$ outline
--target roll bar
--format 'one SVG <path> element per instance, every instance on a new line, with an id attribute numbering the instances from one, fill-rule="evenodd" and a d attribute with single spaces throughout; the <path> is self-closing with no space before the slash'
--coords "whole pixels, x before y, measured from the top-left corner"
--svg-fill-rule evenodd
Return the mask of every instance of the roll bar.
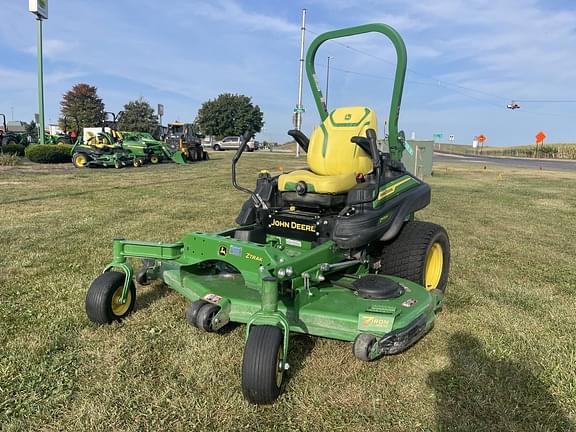
<path id="1" fill-rule="evenodd" d="M 357 35 L 372 32 L 380 33 L 388 37 L 396 49 L 397 60 L 393 92 L 390 106 L 390 110 L 388 123 L 389 127 L 389 147 L 391 159 L 400 161 L 404 147 L 404 143 L 398 131 L 398 122 L 407 64 L 407 57 L 406 48 L 402 38 L 396 30 L 386 24 L 378 23 L 373 23 L 327 32 L 319 35 L 313 40 L 308 49 L 306 59 L 306 72 L 319 114 L 323 122 L 328 117 L 328 113 L 324 104 L 324 98 L 317 82 L 314 61 L 319 47 L 325 42 L 334 39 Z"/>

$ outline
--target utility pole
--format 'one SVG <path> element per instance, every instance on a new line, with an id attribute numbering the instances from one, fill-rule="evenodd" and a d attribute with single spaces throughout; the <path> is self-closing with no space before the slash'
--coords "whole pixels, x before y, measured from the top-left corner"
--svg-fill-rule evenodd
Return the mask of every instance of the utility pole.
<path id="1" fill-rule="evenodd" d="M 42 20 L 48 18 L 48 0 L 29 0 L 29 11 L 36 16 L 37 24 L 37 52 L 38 86 L 39 121 L 39 136 L 40 144 L 45 144 L 45 133 L 44 110 L 43 76 L 43 61 L 42 38 Z"/>
<path id="2" fill-rule="evenodd" d="M 325 101 L 325 106 L 327 113 L 328 111 L 328 101 L 329 81 L 330 65 L 330 61 L 331 57 L 329 55 L 327 58 L 327 65 L 326 82 Z"/>
<path id="3" fill-rule="evenodd" d="M 300 58 L 299 71 L 298 94 L 298 100 L 297 105 L 295 111 L 295 127 L 297 130 L 301 130 L 302 120 L 302 114 L 304 110 L 302 103 L 302 90 L 303 82 L 304 60 L 305 29 L 306 9 L 302 9 L 301 34 Z M 299 158 L 300 152 L 299 146 L 297 143 L 296 148 L 296 157 Z"/>

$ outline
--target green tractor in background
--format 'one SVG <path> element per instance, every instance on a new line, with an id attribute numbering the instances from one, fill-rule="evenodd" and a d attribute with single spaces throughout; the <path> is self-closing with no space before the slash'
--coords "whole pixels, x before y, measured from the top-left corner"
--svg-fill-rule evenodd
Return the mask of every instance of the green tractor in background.
<path id="1" fill-rule="evenodd" d="M 111 167 L 120 168 L 131 165 L 135 167 L 140 167 L 146 162 L 147 158 L 137 156 L 131 151 L 124 148 L 120 134 L 116 129 L 117 117 L 114 113 L 106 112 L 106 118 L 100 128 L 83 128 L 81 136 L 80 133 L 72 149 L 72 161 L 75 167 L 79 168 L 92 167 Z M 77 127 L 77 131 L 80 131 L 78 119 L 76 119 Z M 111 116 L 112 120 L 107 119 Z"/>
<path id="2" fill-rule="evenodd" d="M 25 132 L 21 132 L 9 131 L 8 128 L 5 115 L 1 113 L 0 114 L 2 118 L 2 124 L 3 128 L 0 132 L 0 145 L 2 149 L 7 148 L 7 146 L 14 147 L 18 145 L 25 147 L 30 143 L 30 135 Z"/>

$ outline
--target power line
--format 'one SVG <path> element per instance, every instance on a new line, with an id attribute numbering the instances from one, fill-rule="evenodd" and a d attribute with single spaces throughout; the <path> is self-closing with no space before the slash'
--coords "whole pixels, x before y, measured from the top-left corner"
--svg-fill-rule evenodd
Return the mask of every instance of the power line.
<path id="1" fill-rule="evenodd" d="M 434 83 L 410 80 L 405 80 L 405 82 L 436 87 L 442 87 L 469 98 L 498 108 L 506 110 L 507 108 L 500 103 L 492 102 L 469 94 L 456 89 L 460 89 L 484 95 L 496 99 L 504 101 L 513 100 L 518 102 L 529 103 L 576 103 L 576 100 L 525 100 L 506 97 L 454 83 L 442 80 L 436 78 L 407 67 L 407 71 L 432 81 Z M 386 63 L 391 65 L 396 66 L 396 62 L 383 58 L 351 46 L 347 44 L 333 40 L 328 40 L 330 42 L 351 50 L 358 53 Z M 393 79 L 393 77 L 387 77 L 363 73 L 361 72 L 347 70 L 331 66 L 332 69 L 347 73 L 375 78 L 382 79 Z M 528 114 L 549 116 L 556 117 L 568 117 L 572 118 L 572 116 L 552 113 L 542 113 L 523 109 L 523 112 Z M 320 34 L 307 28 L 306 31 L 315 35 Z"/>

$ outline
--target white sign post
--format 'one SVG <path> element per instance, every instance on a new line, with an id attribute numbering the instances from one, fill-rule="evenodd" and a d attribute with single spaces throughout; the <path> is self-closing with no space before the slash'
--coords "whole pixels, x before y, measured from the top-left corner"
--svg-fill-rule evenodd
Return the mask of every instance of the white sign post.
<path id="1" fill-rule="evenodd" d="M 39 18 L 44 19 L 48 19 L 48 0 L 29 0 L 29 11 L 37 15 Z"/>

